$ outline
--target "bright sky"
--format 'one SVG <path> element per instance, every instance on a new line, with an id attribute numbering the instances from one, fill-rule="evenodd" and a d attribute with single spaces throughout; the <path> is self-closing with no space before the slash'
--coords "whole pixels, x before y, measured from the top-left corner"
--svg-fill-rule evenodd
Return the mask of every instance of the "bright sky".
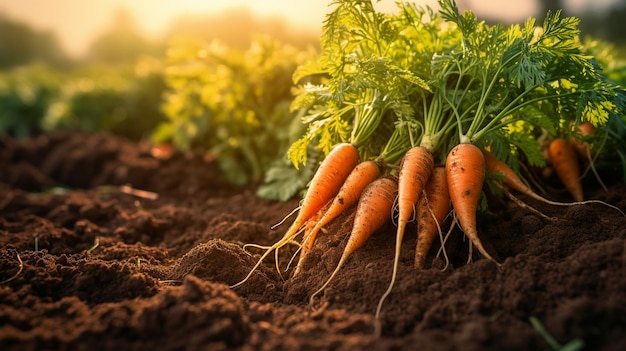
<path id="1" fill-rule="evenodd" d="M 299 26 L 304 29 L 319 31 L 328 9 L 329 0 L 0 0 L 0 14 L 8 15 L 12 19 L 25 22 L 39 30 L 51 30 L 55 32 L 60 43 L 70 55 L 81 55 L 91 40 L 100 33 L 109 28 L 115 11 L 124 8 L 129 11 L 142 33 L 150 38 L 157 38 L 165 29 L 172 18 L 177 14 L 190 13 L 208 13 L 222 10 L 228 7 L 247 6 L 255 13 L 261 16 L 283 16 L 289 22 Z M 500 0 L 456 0 L 460 8 L 472 8 L 479 16 L 498 17 L 511 21 L 522 20 L 535 13 L 535 0 L 504 1 Z M 392 11 L 396 8 L 395 0 L 382 0 L 377 6 L 384 11 Z M 590 0 L 565 0 L 569 4 L 576 5 L 581 8 Z M 436 7 L 436 0 L 412 0 L 418 4 L 426 4 Z M 593 4 L 610 2 L 616 0 L 596 0 Z"/>

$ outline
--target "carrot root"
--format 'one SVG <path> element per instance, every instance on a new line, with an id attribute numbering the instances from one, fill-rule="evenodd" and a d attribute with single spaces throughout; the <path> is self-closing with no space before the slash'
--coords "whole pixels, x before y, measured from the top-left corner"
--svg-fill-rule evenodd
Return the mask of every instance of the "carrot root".
<path id="1" fill-rule="evenodd" d="M 583 190 L 580 178 L 580 167 L 577 154 L 572 144 L 566 138 L 555 138 L 550 144 L 548 148 L 549 158 L 552 165 L 559 178 L 567 190 L 575 201 L 580 202 L 584 200 Z"/>
<path id="2" fill-rule="evenodd" d="M 439 249 L 435 257 L 439 258 L 440 254 L 443 254 L 445 262 L 446 262 L 445 266 L 441 269 L 442 272 L 446 270 L 449 266 L 449 259 L 447 255 L 447 253 L 445 249 L 445 245 L 447 241 L 451 235 L 454 229 L 458 222 L 456 216 L 453 211 L 452 213 L 452 222 L 445 236 L 444 237 L 442 233 L 440 233 L 440 240 L 441 244 Z"/>
<path id="3" fill-rule="evenodd" d="M 508 198 L 514 202 L 520 207 L 525 209 L 545 219 L 551 220 L 555 220 L 556 218 L 548 216 L 540 211 L 529 205 L 525 203 L 521 200 L 515 196 L 509 191 L 501 184 L 497 183 L 496 185 Z"/>
<path id="4" fill-rule="evenodd" d="M 321 228 L 343 213 L 348 208 L 356 203 L 366 187 L 378 177 L 380 173 L 380 168 L 376 162 L 372 161 L 363 161 L 354 168 L 335 197 L 312 227 L 305 237 L 303 243 L 299 261 L 294 274 L 298 274 L 301 269 L 301 265 L 304 258 L 312 248 L 317 235 Z"/>
<path id="5" fill-rule="evenodd" d="M 331 199 L 336 195 L 350 173 L 357 166 L 359 159 L 359 153 L 355 146 L 349 143 L 340 143 L 335 146 L 322 162 L 314 176 L 302 201 L 298 214 L 296 218 L 282 238 L 274 244 L 264 253 L 245 278 L 241 281 L 231 286 L 231 288 L 235 288 L 246 282 L 260 265 L 265 258 L 274 250 L 278 250 L 296 237 L 299 233 L 303 225 L 313 216 Z"/>
<path id="6" fill-rule="evenodd" d="M 463 143 L 455 146 L 448 154 L 445 166 L 447 183 L 453 208 L 458 218 L 459 223 L 465 234 L 483 256 L 499 265 L 499 264 L 485 249 L 478 235 L 476 219 L 478 204 L 485 176 L 485 159 L 481 150 L 473 144 Z"/>
<path id="7" fill-rule="evenodd" d="M 315 297 L 326 289 L 326 288 L 343 266 L 348 258 L 369 239 L 373 233 L 387 223 L 391 218 L 391 213 L 396 196 L 398 185 L 396 181 L 390 178 L 382 177 L 374 181 L 367 186 L 359 199 L 352 230 L 349 237 L 341 257 L 335 269 L 325 283 L 316 291 L 311 295 L 309 304 L 313 304 Z"/>
<path id="8" fill-rule="evenodd" d="M 505 185 L 513 190 L 529 197 L 533 199 L 550 205 L 559 206 L 572 206 L 584 204 L 597 203 L 608 207 L 614 209 L 624 216 L 626 216 L 622 210 L 615 206 L 599 200 L 588 200 L 569 202 L 559 202 L 548 199 L 538 194 L 522 181 L 520 177 L 505 163 L 494 156 L 489 152 L 484 149 L 485 164 L 487 169 L 492 172 L 498 173 L 503 176 Z M 524 207 L 538 215 L 544 218 L 553 220 L 554 218 L 546 215 L 535 209 L 531 206 L 523 202 L 505 189 L 500 183 L 496 185 L 502 190 L 505 195 L 522 207 Z"/>
<path id="9" fill-rule="evenodd" d="M 422 146 L 416 146 L 408 150 L 401 161 L 398 178 L 398 194 L 397 198 L 398 210 L 398 221 L 395 250 L 392 275 L 390 283 L 387 289 L 379 301 L 376 312 L 376 319 L 378 319 L 384 301 L 391 292 L 396 280 L 399 262 L 401 247 L 406 227 L 411 218 L 415 215 L 415 208 L 422 192 L 431 176 L 434 166 L 434 159 L 432 153 L 426 148 Z"/>

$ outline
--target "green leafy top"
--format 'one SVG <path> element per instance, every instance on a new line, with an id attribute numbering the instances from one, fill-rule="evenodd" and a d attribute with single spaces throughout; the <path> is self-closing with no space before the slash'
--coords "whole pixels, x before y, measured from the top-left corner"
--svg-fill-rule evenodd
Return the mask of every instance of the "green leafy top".
<path id="1" fill-rule="evenodd" d="M 393 164 L 412 146 L 419 145 L 429 148 L 439 162 L 443 162 L 451 148 L 457 143 L 473 143 L 488 148 L 499 158 L 515 168 L 522 153 L 531 165 L 544 164 L 537 137 L 547 133 L 553 135 L 571 133 L 571 126 L 588 120 L 597 127 L 603 125 L 613 116 L 623 114 L 625 103 L 619 86 L 603 76 L 601 67 L 581 42 L 578 28 L 579 20 L 574 17 L 562 17 L 560 11 L 548 13 L 540 27 L 532 17 L 522 25 L 487 24 L 470 11 L 461 13 L 453 0 L 439 0 L 440 11 L 436 13 L 429 8 L 398 1 L 398 12 L 394 14 L 378 13 L 370 1 L 338 0 L 324 22 L 321 44 L 322 52 L 317 60 L 299 68 L 293 76 L 296 83 L 311 75 L 324 76 L 325 80 L 319 85 L 304 84 L 290 107 L 305 112 L 302 120 L 307 128 L 305 134 L 291 146 L 288 155 L 295 166 L 305 164 L 312 145 L 326 154 L 336 143 L 349 141 L 358 147 L 362 158 Z"/>
<path id="2" fill-rule="evenodd" d="M 321 41 L 322 52 L 318 60 L 298 69 L 294 75 L 295 83 L 310 74 L 326 74 L 327 80 L 323 86 L 305 85 L 300 96 L 292 102 L 292 109 L 305 109 L 309 111 L 303 120 L 308 127 L 306 134 L 289 149 L 289 157 L 296 166 L 306 163 L 308 145 L 313 142 L 326 154 L 336 143 L 349 141 L 359 148 L 364 158 L 378 157 L 387 162 L 394 162 L 412 144 L 397 136 L 401 134 L 408 138 L 418 137 L 416 131 L 422 128 L 415 117 L 419 112 L 415 101 L 431 91 L 430 62 L 435 52 L 447 47 L 453 47 L 460 38 L 429 9 L 421 9 L 412 4 L 398 3 L 400 12 L 395 15 L 379 13 L 375 9 L 371 1 L 333 1 L 335 8 L 325 19 Z M 403 133 L 396 132 L 396 128 L 404 128 Z"/>

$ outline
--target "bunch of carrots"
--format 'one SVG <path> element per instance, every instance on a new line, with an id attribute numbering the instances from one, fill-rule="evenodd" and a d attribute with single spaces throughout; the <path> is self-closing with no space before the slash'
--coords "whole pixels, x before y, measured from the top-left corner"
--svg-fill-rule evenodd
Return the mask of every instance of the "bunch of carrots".
<path id="1" fill-rule="evenodd" d="M 322 38 L 323 53 L 318 61 L 301 68 L 295 75 L 296 80 L 307 75 L 325 73 L 329 81 L 323 86 L 308 86 L 292 105 L 308 110 L 309 131 L 290 150 L 289 155 L 296 166 L 305 163 L 308 148 L 314 144 L 327 153 L 310 183 L 291 225 L 282 238 L 266 250 L 248 275 L 233 288 L 245 283 L 266 257 L 301 236 L 299 261 L 294 274 L 301 272 L 303 260 L 313 247 L 316 237 L 322 228 L 347 211 L 355 211 L 354 222 L 341 258 L 324 285 L 312 294 L 311 301 L 326 288 L 351 255 L 385 224 L 392 221 L 397 227 L 393 272 L 389 286 L 381 297 L 376 313 L 377 317 L 396 280 L 401 245 L 408 223 L 415 219 L 418 232 L 414 266 L 422 269 L 432 245 L 450 215 L 482 256 L 500 265 L 484 247 L 478 232 L 477 213 L 485 209 L 484 190 L 486 182 L 522 204 L 513 192 L 554 205 L 586 204 L 581 187 L 578 148 L 586 158 L 592 154 L 586 138 L 609 119 L 622 114 L 621 87 L 602 76 L 592 57 L 583 53 L 578 40 L 577 19 L 550 12 L 540 28 L 531 19 L 523 26 L 486 25 L 468 11 L 461 14 L 453 0 L 440 0 L 440 12 L 399 2 L 399 15 L 381 14 L 367 1 L 334 1 L 335 8 L 327 17 Z M 519 166 L 523 162 L 544 166 L 547 161 L 562 180 L 575 202 L 557 202 L 538 195 L 520 175 Z M 550 141 L 544 159 L 539 140 L 541 135 Z"/>

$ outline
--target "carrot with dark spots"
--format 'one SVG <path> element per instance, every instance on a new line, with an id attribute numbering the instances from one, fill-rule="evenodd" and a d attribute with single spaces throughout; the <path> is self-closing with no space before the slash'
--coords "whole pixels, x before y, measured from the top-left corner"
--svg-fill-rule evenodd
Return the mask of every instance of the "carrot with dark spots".
<path id="1" fill-rule="evenodd" d="M 448 154 L 445 166 L 447 184 L 452 205 L 458 219 L 459 223 L 465 234 L 483 256 L 499 265 L 499 264 L 485 249 L 478 235 L 476 215 L 481 192 L 485 176 L 485 160 L 482 152 L 479 148 L 472 144 L 466 143 L 462 143 L 455 146 Z"/>

